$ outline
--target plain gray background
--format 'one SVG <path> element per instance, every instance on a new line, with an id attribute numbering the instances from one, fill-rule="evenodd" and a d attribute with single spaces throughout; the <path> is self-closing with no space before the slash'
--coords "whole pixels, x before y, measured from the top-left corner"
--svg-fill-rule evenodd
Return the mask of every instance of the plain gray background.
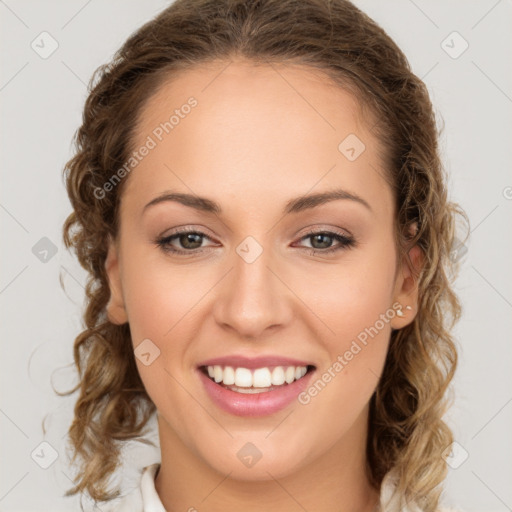
<path id="1" fill-rule="evenodd" d="M 73 340 L 80 330 L 85 273 L 61 243 L 61 226 L 71 209 L 61 179 L 62 168 L 72 153 L 71 138 L 80 124 L 87 83 L 95 68 L 108 61 L 130 33 L 168 5 L 164 0 L 90 0 L 56 1 L 0 0 L 1 44 L 0 100 L 1 104 L 1 160 L 0 219 L 2 231 L 0 289 L 1 322 L 0 485 L 0 511 L 79 511 L 78 498 L 63 498 L 72 474 L 66 463 L 64 438 L 72 416 L 73 398 L 59 398 L 53 393 L 51 382 L 60 390 L 68 389 L 76 379 L 71 366 Z M 440 141 L 448 173 L 451 199 L 460 203 L 470 218 L 472 231 L 456 287 L 464 307 L 463 317 L 455 331 L 460 352 L 460 364 L 454 383 L 456 401 L 447 418 L 460 444 L 446 482 L 445 502 L 467 511 L 504 512 L 512 509 L 512 347 L 510 334 L 512 327 L 512 240 L 510 234 L 512 211 L 512 76 L 511 41 L 512 2 L 508 0 L 435 0 L 356 0 L 356 4 L 377 21 L 405 52 L 415 73 L 426 82 L 444 131 Z M 137 485 L 136 470 L 159 459 L 159 450 L 133 445 L 125 451 L 126 467 L 118 477 L 124 489 Z M 52 40 L 41 32 L 48 32 L 59 47 L 45 59 L 30 46 L 39 44 L 39 52 L 51 50 Z M 41 421 L 48 413 L 46 436 L 42 434 Z M 59 284 L 59 275 L 64 279 L 66 293 Z"/>

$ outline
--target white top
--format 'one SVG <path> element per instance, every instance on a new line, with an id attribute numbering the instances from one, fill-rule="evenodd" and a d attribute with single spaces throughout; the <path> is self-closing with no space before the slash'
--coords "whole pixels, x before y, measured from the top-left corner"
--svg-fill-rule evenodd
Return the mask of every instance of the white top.
<path id="1" fill-rule="evenodd" d="M 160 463 L 155 463 L 143 468 L 142 473 L 140 487 L 135 488 L 134 490 L 122 497 L 112 501 L 100 503 L 102 512 L 166 512 L 164 507 L 155 488 L 155 478 L 157 471 L 160 467 Z M 403 508 L 398 502 L 398 497 L 391 500 L 391 496 L 395 483 L 395 478 L 390 471 L 385 477 L 381 485 L 380 502 L 380 512 L 422 512 L 420 507 L 415 503 L 409 503 Z M 459 510 L 446 507 L 441 507 L 438 512 L 462 512 Z"/>

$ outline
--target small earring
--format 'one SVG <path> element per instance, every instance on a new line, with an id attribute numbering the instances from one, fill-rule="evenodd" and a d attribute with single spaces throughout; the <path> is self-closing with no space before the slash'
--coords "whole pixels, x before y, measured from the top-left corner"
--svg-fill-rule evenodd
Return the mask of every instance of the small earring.
<path id="1" fill-rule="evenodd" d="M 396 313 L 398 317 L 403 317 L 405 316 L 401 308 L 399 309 L 398 309 Z M 412 307 L 408 305 L 406 307 L 407 310 L 412 310 Z"/>

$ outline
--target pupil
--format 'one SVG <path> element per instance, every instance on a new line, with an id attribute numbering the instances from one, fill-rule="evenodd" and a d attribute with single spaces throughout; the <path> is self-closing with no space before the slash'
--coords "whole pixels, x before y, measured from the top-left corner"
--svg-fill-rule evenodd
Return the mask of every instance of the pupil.
<path id="1" fill-rule="evenodd" d="M 187 234 L 181 235 L 180 239 L 180 243 L 181 243 L 183 247 L 195 249 L 194 248 L 200 247 L 201 243 L 201 235 L 194 233 L 189 233 Z M 193 247 L 194 243 L 198 243 L 197 247 Z M 190 240 L 192 244 L 192 247 L 190 247 L 189 242 Z"/>
<path id="2" fill-rule="evenodd" d="M 332 238 L 328 235 L 323 234 L 313 235 L 313 239 L 318 238 L 322 239 L 323 238 L 331 239 L 329 238 Z M 329 246 L 329 243 L 323 243 L 325 244 L 321 247 L 319 248 L 325 248 Z M 320 243 L 322 243 L 321 241 Z"/>

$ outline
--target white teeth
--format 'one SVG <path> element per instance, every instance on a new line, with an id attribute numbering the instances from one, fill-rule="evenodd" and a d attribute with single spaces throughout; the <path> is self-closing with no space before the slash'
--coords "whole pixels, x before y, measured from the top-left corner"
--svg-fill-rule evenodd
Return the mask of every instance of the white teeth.
<path id="1" fill-rule="evenodd" d="M 285 380 L 285 376 L 284 372 L 283 367 L 279 366 L 280 367 L 275 367 L 272 373 L 272 384 L 275 385 L 280 385 L 284 384 Z"/>
<path id="2" fill-rule="evenodd" d="M 295 368 L 291 366 L 287 368 L 285 372 L 285 381 L 289 384 L 295 380 Z"/>
<path id="3" fill-rule="evenodd" d="M 253 373 L 253 387 L 258 388 L 263 388 L 270 387 L 272 384 L 271 371 L 267 368 L 257 368 Z"/>
<path id="4" fill-rule="evenodd" d="M 216 365 L 213 367 L 214 373 L 214 378 L 215 382 L 219 383 L 220 382 L 223 380 L 223 371 L 221 366 Z"/>
<path id="5" fill-rule="evenodd" d="M 223 383 L 227 385 L 230 385 L 235 384 L 235 372 L 233 368 L 231 367 L 226 367 L 224 370 L 223 379 Z"/>
<path id="6" fill-rule="evenodd" d="M 217 383 L 221 383 L 227 386 L 235 386 L 237 391 L 250 393 L 262 391 L 272 386 L 280 386 L 286 383 L 290 384 L 304 376 L 307 372 L 307 366 L 287 366 L 289 367 L 278 366 L 271 369 L 267 367 L 258 368 L 253 370 L 241 367 L 235 368 L 229 366 L 223 367 L 219 365 L 207 366 L 208 375 Z"/>
<path id="7" fill-rule="evenodd" d="M 235 380 L 234 384 L 238 387 L 252 387 L 252 374 L 250 370 L 245 368 L 237 368 L 235 372 Z M 223 383 L 226 384 L 225 380 L 223 380 Z"/>

